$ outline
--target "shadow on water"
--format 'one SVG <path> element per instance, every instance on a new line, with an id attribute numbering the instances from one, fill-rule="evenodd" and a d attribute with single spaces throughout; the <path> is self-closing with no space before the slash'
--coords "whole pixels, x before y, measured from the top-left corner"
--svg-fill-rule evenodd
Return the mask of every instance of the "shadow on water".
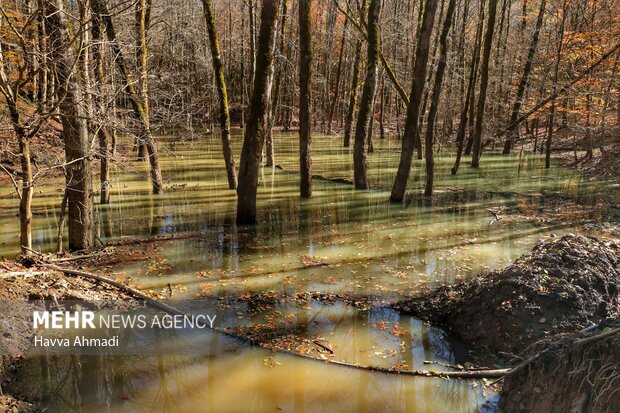
<path id="1" fill-rule="evenodd" d="M 540 156 L 525 156 L 519 169 L 517 158 L 486 154 L 480 171 L 464 167 L 457 177 L 450 175 L 451 155 L 437 156 L 436 195 L 431 199 L 419 195 L 423 184 L 423 163 L 414 162 L 409 196 L 402 205 L 389 205 L 389 191 L 398 163 L 398 142 L 377 141 L 375 154 L 369 155 L 369 181 L 380 190 L 355 191 L 349 186 L 316 179 L 312 199 L 298 199 L 299 176 L 270 168 L 263 169 L 259 191 L 259 224 L 254 227 L 237 227 L 234 218 L 236 196 L 227 187 L 217 136 L 194 142 L 177 142 L 161 152 L 167 192 L 159 197 L 150 196 L 145 164 L 117 165 L 112 185 L 112 204 L 97 207 L 98 235 L 103 242 L 142 236 L 194 234 L 192 238 L 168 241 L 146 260 L 113 267 L 116 277 L 133 276 L 142 288 L 161 289 L 171 283 L 179 297 L 209 300 L 251 294 L 287 296 L 313 291 L 376 297 L 387 299 L 410 295 L 442 283 L 458 281 L 505 265 L 526 251 L 542 236 L 582 230 L 581 225 L 606 218 L 586 209 L 608 198 L 616 202 L 619 194 L 604 183 L 595 183 L 559 166 L 547 172 Z M 261 350 L 205 332 L 203 351 L 194 355 L 163 351 L 157 355 L 138 357 L 100 356 L 63 358 L 52 356 L 28 359 L 18 386 L 24 395 L 43 397 L 51 411 L 117 412 L 126 411 L 171 412 L 209 411 L 214 412 L 324 411 L 343 412 L 464 412 L 492 411 L 497 396 L 477 382 L 396 376 L 347 369 Z M 379 306 L 361 310 L 341 303 L 327 305 L 315 302 L 298 305 L 277 302 L 259 310 L 248 303 L 226 310 L 221 322 L 231 326 L 256 325 L 273 319 L 306 338 L 321 338 L 330 343 L 337 359 L 365 365 L 425 367 L 424 360 L 452 364 L 467 361 L 467 349 L 438 329 Z M 49 182 L 34 199 L 33 244 L 42 251 L 54 250 L 60 201 L 59 182 Z M 314 137 L 314 173 L 327 177 L 351 177 L 351 155 L 334 137 Z M 0 186 L 0 194 L 5 200 L 0 207 L 0 257 L 14 257 L 18 247 L 17 199 L 7 197 L 12 188 Z M 295 134 L 276 134 L 276 162 L 289 171 L 295 171 L 298 154 Z M 567 204 L 585 208 L 578 220 L 538 220 L 534 217 L 562 209 Z M 491 225 L 489 209 L 501 212 L 504 219 Z M 162 137 L 164 145 L 175 139 Z M 234 147 L 241 148 L 238 135 Z"/>

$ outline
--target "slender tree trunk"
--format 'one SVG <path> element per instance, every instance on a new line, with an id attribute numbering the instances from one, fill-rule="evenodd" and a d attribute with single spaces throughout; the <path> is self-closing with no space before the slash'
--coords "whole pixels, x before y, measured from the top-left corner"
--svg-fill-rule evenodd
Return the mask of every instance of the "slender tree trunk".
<path id="1" fill-rule="evenodd" d="M 376 93 L 375 96 L 371 105 L 369 125 L 368 127 L 367 142 L 366 149 L 367 147 L 367 153 L 374 153 L 374 147 L 373 138 L 375 118 L 375 109 Z"/>
<path id="2" fill-rule="evenodd" d="M 56 251 L 59 255 L 63 250 L 63 232 L 65 220 L 67 203 L 68 203 L 68 193 L 67 188 L 65 188 L 62 199 L 59 212 L 59 217 L 57 225 L 57 232 L 56 236 L 57 242 Z"/>
<path id="3" fill-rule="evenodd" d="M 48 37 L 44 19 L 44 0 L 37 0 L 37 4 L 39 8 L 37 15 L 37 19 L 39 50 L 40 55 L 39 60 L 38 80 L 39 92 L 39 101 L 44 105 L 48 105 L 48 66 L 47 62 L 48 46 Z"/>
<path id="4" fill-rule="evenodd" d="M 485 8 L 486 0 L 480 0 L 479 17 L 479 22 L 477 30 L 476 43 L 474 51 L 475 57 L 473 67 L 473 87 L 469 102 L 468 129 L 468 137 L 464 154 L 468 156 L 470 155 L 473 147 L 473 139 L 475 130 L 476 108 L 476 86 L 478 82 L 481 50 L 484 34 L 484 30 Z"/>
<path id="5" fill-rule="evenodd" d="M 125 61 L 118 42 L 111 17 L 103 0 L 92 0 L 92 5 L 94 14 L 99 15 L 103 21 L 105 26 L 105 30 L 112 47 L 114 58 L 122 76 L 125 88 L 129 96 L 135 118 L 140 122 L 140 130 L 139 135 L 140 139 L 146 146 L 148 154 L 150 165 L 151 180 L 154 194 L 159 194 L 163 193 L 163 182 L 156 143 L 151 133 L 148 113 L 145 109 L 144 103 L 136 91 L 130 75 L 129 69 Z"/>
<path id="6" fill-rule="evenodd" d="M 369 6 L 367 27 L 368 25 L 368 58 L 366 70 L 366 76 L 363 88 L 360 108 L 356 125 L 354 144 L 354 180 L 356 189 L 368 189 L 367 174 L 367 155 L 366 142 L 368 133 L 369 121 L 373 111 L 372 109 L 377 85 L 377 68 L 379 56 L 379 20 L 381 5 L 381 0 L 371 0 Z"/>
<path id="7" fill-rule="evenodd" d="M 484 42 L 483 59 L 481 69 L 481 77 L 477 111 L 474 131 L 473 142 L 472 162 L 471 166 L 475 168 L 479 167 L 479 162 L 481 154 L 481 138 L 486 100 L 489 76 L 489 64 L 493 38 L 496 16 L 497 4 L 498 0 L 489 0 L 489 7 L 487 25 Z"/>
<path id="8" fill-rule="evenodd" d="M 19 208 L 20 216 L 20 246 L 22 255 L 28 255 L 31 253 L 32 245 L 32 211 L 33 183 L 32 170 L 30 156 L 30 145 L 29 140 L 24 133 L 19 137 L 18 135 L 21 161 L 22 177 L 22 189 Z"/>
<path id="9" fill-rule="evenodd" d="M 586 122 L 585 135 L 586 151 L 585 160 L 591 160 L 593 157 L 593 151 L 592 132 L 591 128 L 592 106 L 592 92 L 588 92 L 586 95 Z"/>
<path id="10" fill-rule="evenodd" d="M 464 147 L 465 138 L 468 122 L 473 117 L 468 115 L 474 106 L 475 96 L 476 75 L 479 62 L 480 53 L 480 46 L 482 37 L 483 25 L 483 18 L 481 17 L 478 24 L 476 34 L 476 40 L 474 46 L 472 60 L 470 68 L 467 90 L 460 116 L 459 127 L 457 133 L 457 152 L 455 162 L 451 170 L 452 175 L 456 175 L 459 169 Z M 464 153 L 468 154 L 473 143 L 471 138 L 473 134 L 470 134 L 467 144 L 469 150 Z M 464 28 L 461 34 L 465 35 Z"/>
<path id="11" fill-rule="evenodd" d="M 555 65 L 553 79 L 553 93 L 556 93 L 559 79 L 559 70 L 562 54 L 567 8 L 567 0 L 565 0 L 563 5 L 561 22 L 558 35 L 558 41 Z M 551 105 L 548 121 L 548 128 L 545 149 L 545 168 L 549 169 L 551 165 L 551 150 L 556 108 L 556 103 L 554 99 Z"/>
<path id="12" fill-rule="evenodd" d="M 280 44 L 278 48 L 274 50 L 274 63 L 272 67 L 269 81 L 271 84 L 275 75 L 275 89 L 270 99 L 270 107 L 268 111 L 268 128 L 265 137 L 265 166 L 272 167 L 275 165 L 275 149 L 273 133 L 273 128 L 275 120 L 275 113 L 277 109 L 280 90 L 280 69 L 276 57 L 275 52 L 279 51 L 280 55 L 284 53 L 285 37 L 285 28 L 287 12 L 287 6 L 288 0 L 282 0 L 281 26 L 280 29 Z M 277 42 L 276 38 L 273 42 Z"/>
<path id="13" fill-rule="evenodd" d="M 246 3 L 248 6 L 249 23 L 250 63 L 250 84 L 253 84 L 255 75 L 256 67 L 256 28 L 256 9 L 255 5 L 257 0 L 250 0 Z"/>
<path id="14" fill-rule="evenodd" d="M 340 86 L 342 74 L 342 66 L 345 48 L 347 28 L 348 26 L 348 19 L 345 19 L 342 37 L 341 40 L 341 45 L 339 53 L 339 57 L 336 72 L 336 78 L 334 84 L 334 92 L 329 110 L 328 116 L 327 129 L 327 134 L 332 133 L 332 128 L 333 120 L 340 93 Z"/>
<path id="15" fill-rule="evenodd" d="M 518 117 L 527 86 L 537 48 L 540 32 L 544 18 L 546 4 L 546 0 L 541 0 L 539 12 L 534 32 L 530 46 L 529 46 L 527 58 L 524 69 L 513 106 L 511 114 L 510 125 L 514 124 Z M 507 136 L 504 143 L 503 154 L 508 155 L 511 151 L 513 143 L 518 127 L 511 127 L 507 131 Z"/>
<path id="16" fill-rule="evenodd" d="M 355 51 L 355 60 L 353 70 L 351 89 L 347 114 L 345 122 L 344 133 L 344 140 L 343 147 L 349 147 L 351 138 L 352 126 L 356 108 L 359 88 L 359 79 L 361 67 L 361 49 L 362 45 L 361 41 L 358 40 Z"/>
<path id="17" fill-rule="evenodd" d="M 99 145 L 100 177 L 100 204 L 106 204 L 110 203 L 110 143 L 111 140 L 107 124 L 108 122 L 106 102 L 107 98 L 106 88 L 105 67 L 105 52 L 103 26 L 100 16 L 94 14 L 92 26 L 93 40 L 93 49 L 94 69 L 98 85 L 98 94 L 95 98 L 96 108 L 99 124 L 95 126 Z"/>
<path id="18" fill-rule="evenodd" d="M 139 76 L 139 88 L 144 110 L 148 118 L 150 118 L 150 108 L 148 94 L 148 60 L 147 35 L 150 23 L 151 0 L 139 0 L 136 4 L 135 23 L 136 21 L 136 36 L 137 40 L 136 59 Z M 147 150 L 145 143 L 138 137 L 136 143 L 138 160 L 146 160 Z"/>
<path id="19" fill-rule="evenodd" d="M 57 0 L 50 5 L 47 20 L 51 31 L 50 36 L 55 45 L 52 52 L 52 58 L 56 65 L 56 73 L 58 80 L 57 91 L 57 97 L 60 101 L 60 114 L 63 127 L 63 135 L 65 143 L 66 173 L 66 187 L 68 195 L 68 215 L 69 249 L 74 250 L 91 249 L 94 245 L 94 229 L 92 176 L 89 159 L 90 153 L 89 147 L 90 143 L 84 99 L 83 87 L 80 83 L 80 76 L 75 72 L 79 58 L 74 55 L 72 44 L 69 38 L 69 32 L 62 0 Z"/>
<path id="20" fill-rule="evenodd" d="M 435 82 L 432 93 L 431 104 L 429 110 L 425 143 L 426 173 L 426 179 L 425 196 L 431 196 L 433 191 L 434 175 L 434 158 L 433 149 L 434 131 L 437 112 L 439 106 L 443 79 L 447 63 L 448 42 L 447 38 L 451 28 L 456 2 L 456 0 L 449 0 L 448 4 L 443 29 L 440 38 L 440 55 L 437 70 L 435 76 Z"/>
<path id="21" fill-rule="evenodd" d="M 430 54 L 431 61 L 429 67 L 425 84 L 431 84 L 433 77 L 437 52 L 439 48 L 439 44 L 440 36 L 435 36 L 435 39 L 432 50 Z M 423 124 L 423 121 L 427 106 L 428 99 L 432 90 L 429 88 L 425 88 L 420 111 L 419 127 L 421 128 Z M 420 161 L 424 158 L 421 132 L 416 137 L 416 143 L 417 157 Z M 438 24 L 443 20 L 443 15 L 446 1 L 442 0 L 440 4 L 439 13 L 437 20 Z"/>
<path id="22" fill-rule="evenodd" d="M 239 126 L 242 130 L 245 126 L 246 97 L 247 92 L 246 81 L 246 62 L 245 39 L 245 18 L 242 14 L 241 21 L 241 58 L 240 67 L 241 89 L 241 112 L 239 122 Z"/>
<path id="23" fill-rule="evenodd" d="M 400 160 L 397 173 L 392 190 L 390 200 L 392 202 L 401 202 L 404 197 L 411 168 L 416 138 L 416 134 L 419 134 L 418 126 L 419 122 L 421 106 L 421 102 L 424 91 L 424 85 L 426 77 L 430 44 L 438 2 L 438 0 L 426 0 L 424 7 L 423 15 L 416 48 L 416 58 L 414 66 L 412 90 L 410 96 L 410 101 L 408 106 Z"/>
<path id="24" fill-rule="evenodd" d="M 383 140 L 385 139 L 385 78 L 386 77 L 382 76 L 381 87 L 380 111 L 379 121 L 380 135 L 380 139 Z"/>
<path id="25" fill-rule="evenodd" d="M 18 140 L 21 168 L 21 193 L 17 182 L 13 181 L 17 194 L 20 198 L 19 210 L 20 226 L 20 249 L 23 256 L 30 255 L 32 247 L 32 233 L 31 229 L 32 221 L 32 211 L 31 207 L 33 194 L 33 182 L 30 152 L 29 138 L 25 129 L 21 122 L 18 106 L 19 95 L 17 90 L 13 89 L 9 83 L 9 79 L 5 70 L 4 51 L 0 42 L 0 92 L 4 95 L 6 104 L 8 108 L 11 122 L 16 136 Z M 0 27 L 2 22 L 0 19 Z"/>
<path id="26" fill-rule="evenodd" d="M 237 185 L 237 179 L 230 135 L 230 117 L 229 113 L 227 88 L 221 56 L 218 38 L 215 23 L 215 18 L 212 0 L 202 0 L 204 12 L 209 38 L 209 43 L 216 81 L 219 103 L 221 138 L 228 181 L 229 189 L 236 189 Z"/>
<path id="27" fill-rule="evenodd" d="M 270 90 L 271 86 L 269 81 L 274 52 L 273 47 L 281 0 L 263 0 L 260 31 L 254 83 L 254 89 L 250 105 L 250 110 L 247 122 L 240 162 L 239 179 L 237 191 L 238 198 L 237 209 L 237 224 L 256 224 L 256 200 L 261 156 L 267 124 L 267 112 L 269 108 Z"/>
<path id="28" fill-rule="evenodd" d="M 332 73 L 331 66 L 331 61 L 334 39 L 335 29 L 338 13 L 336 9 L 335 2 L 327 2 L 327 11 L 324 25 L 325 35 L 323 40 L 324 44 L 323 51 L 323 64 L 318 66 L 318 68 L 322 68 L 322 76 L 324 80 L 322 91 L 321 101 L 322 125 L 324 133 L 330 133 L 330 131 L 325 128 L 328 120 L 331 105 L 330 96 L 331 77 Z M 314 122 L 318 121 L 316 115 L 314 118 Z M 317 104 L 314 108 L 318 108 Z"/>
<path id="29" fill-rule="evenodd" d="M 311 86 L 313 53 L 311 20 L 312 0 L 300 0 L 299 7 L 300 56 L 300 121 L 299 137 L 300 153 L 300 172 L 301 176 L 300 187 L 300 191 L 301 197 L 310 197 L 312 194 L 312 170 L 311 147 L 312 138 L 311 133 L 312 118 L 311 113 L 312 91 Z"/>

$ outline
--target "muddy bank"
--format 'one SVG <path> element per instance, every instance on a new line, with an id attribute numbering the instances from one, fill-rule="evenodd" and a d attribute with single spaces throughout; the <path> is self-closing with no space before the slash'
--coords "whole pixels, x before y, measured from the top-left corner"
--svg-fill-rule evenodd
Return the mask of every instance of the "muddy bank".
<path id="1" fill-rule="evenodd" d="M 486 347 L 498 352 L 518 354 L 537 341 L 576 331 L 609 318 L 617 318 L 620 312 L 620 244 L 616 241 L 607 241 L 575 235 L 567 235 L 561 238 L 554 238 L 541 242 L 528 253 L 504 269 L 480 276 L 468 282 L 454 286 L 444 287 L 417 298 L 397 303 L 393 306 L 399 310 L 445 326 L 451 331 L 469 344 Z"/>
<path id="2" fill-rule="evenodd" d="M 12 385 L 24 358 L 20 355 L 25 355 L 32 343 L 33 332 L 32 325 L 23 322 L 32 313 L 32 300 L 47 300 L 55 301 L 70 300 L 107 300 L 126 299 L 131 298 L 116 288 L 100 283 L 77 277 L 69 277 L 59 272 L 53 271 L 42 267 L 32 266 L 28 268 L 19 264 L 10 262 L 0 262 L 0 305 L 2 309 L 2 317 L 0 321 L 3 336 L 0 342 L 0 411 L 9 411 L 30 412 L 41 411 L 36 400 L 25 400 L 18 394 L 13 394 Z"/>
<path id="3" fill-rule="evenodd" d="M 507 413 L 545 412 L 603 413 L 612 411 L 620 405 L 620 322 L 620 244 L 615 241 L 572 235 L 541 241 L 531 252 L 523 256 L 505 269 L 483 275 L 460 285 L 441 288 L 412 300 L 407 300 L 394 305 L 397 309 L 446 326 L 451 332 L 470 344 L 488 349 L 519 366 L 505 377 L 500 398 L 500 411 Z"/>
<path id="4" fill-rule="evenodd" d="M 601 325 L 587 334 L 576 334 L 565 337 L 539 354 L 536 358 L 524 368 L 506 376 L 500 398 L 500 411 L 505 413 L 554 412 L 597 413 L 615 412 L 620 404 L 620 336 L 617 332 L 620 322 L 616 319 Z"/>

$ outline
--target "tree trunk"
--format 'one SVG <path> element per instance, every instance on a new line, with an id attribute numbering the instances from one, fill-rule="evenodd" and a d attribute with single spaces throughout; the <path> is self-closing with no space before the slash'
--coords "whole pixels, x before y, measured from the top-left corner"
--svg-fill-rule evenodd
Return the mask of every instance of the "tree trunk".
<path id="1" fill-rule="evenodd" d="M 329 110 L 327 126 L 326 132 L 331 135 L 332 129 L 333 119 L 338 101 L 339 96 L 340 92 L 340 87 L 342 72 L 342 66 L 345 48 L 347 28 L 348 24 L 348 19 L 345 19 L 342 37 L 341 40 L 341 47 L 340 47 L 338 63 L 336 71 L 336 77 L 334 87 L 334 93 Z"/>
<path id="2" fill-rule="evenodd" d="M 367 153 L 374 153 L 374 147 L 373 138 L 375 118 L 375 108 L 376 94 L 375 92 L 375 98 L 374 96 L 373 101 L 371 104 L 370 117 L 368 129 L 367 140 Z"/>
<path id="3" fill-rule="evenodd" d="M 63 135 L 65 144 L 66 172 L 66 188 L 68 196 L 68 216 L 69 250 L 80 250 L 92 248 L 94 243 L 93 197 L 92 180 L 89 157 L 89 138 L 86 111 L 83 106 L 84 98 L 83 87 L 80 83 L 80 77 L 75 71 L 79 59 L 74 54 L 72 43 L 69 38 L 67 22 L 62 0 L 55 0 L 50 6 L 50 13 L 47 18 L 51 32 L 50 36 L 55 45 L 52 51 L 52 59 L 55 63 L 58 82 L 56 93 L 60 102 L 60 115 L 63 127 Z"/>
<path id="4" fill-rule="evenodd" d="M 149 113 L 148 84 L 148 61 L 147 34 L 150 22 L 151 0 L 138 0 L 136 3 L 136 11 L 135 16 L 137 44 L 136 53 L 136 59 L 140 82 L 139 83 L 139 88 L 144 110 L 147 116 L 150 117 Z M 145 143 L 138 137 L 136 141 L 137 151 L 137 158 L 142 161 L 146 160 L 147 150 Z"/>
<path id="5" fill-rule="evenodd" d="M 471 166 L 475 168 L 479 167 L 479 162 L 481 154 L 481 138 L 487 93 L 489 74 L 489 64 L 493 38 L 495 22 L 496 18 L 497 0 L 489 0 L 489 7 L 487 25 L 484 42 L 483 58 L 482 62 L 481 71 L 480 91 L 479 92 L 477 113 L 474 127 L 472 161 Z"/>
<path id="6" fill-rule="evenodd" d="M 272 96 L 272 101 L 271 108 L 269 112 L 269 124 L 265 143 L 266 161 L 265 165 L 272 168 L 275 164 L 274 154 L 275 148 L 273 136 L 273 127 L 278 121 L 278 116 L 280 103 L 281 87 L 283 72 L 283 64 L 278 64 L 277 59 L 274 61 L 275 79 L 275 84 Z M 288 13 L 288 0 L 283 0 L 282 5 L 281 26 L 279 32 L 279 43 L 278 50 L 282 57 L 281 62 L 288 62 L 288 49 L 286 41 L 286 20 Z"/>
<path id="7" fill-rule="evenodd" d="M 416 139 L 416 134 L 419 134 L 418 126 L 420 116 L 421 102 L 424 90 L 428 61 L 430 42 L 433 30 L 438 0 L 426 0 L 424 7 L 423 16 L 416 49 L 416 57 L 414 68 L 412 89 L 408 106 L 400 160 L 397 173 L 392 190 L 390 200 L 392 202 L 401 202 L 404 197 L 411 168 L 413 155 Z"/>
<path id="8" fill-rule="evenodd" d="M 366 144 L 370 117 L 373 111 L 372 109 L 377 85 L 377 69 L 379 54 L 379 20 L 381 5 L 381 0 L 371 0 L 369 6 L 367 27 L 368 25 L 368 58 L 366 70 L 366 76 L 363 88 L 361 102 L 356 125 L 354 144 L 354 181 L 356 189 L 368 189 L 367 174 L 367 153 Z"/>
<path id="9" fill-rule="evenodd" d="M 518 126 L 512 126 L 518 117 L 527 86 L 533 63 L 538 43 L 540 31 L 543 22 L 546 4 L 546 0 L 541 0 L 539 12 L 534 32 L 531 43 L 529 47 L 527 58 L 515 100 L 512 109 L 510 123 L 511 127 L 507 131 L 507 136 L 504 144 L 503 155 L 508 155 L 511 151 L 515 136 L 518 130 Z"/>
<path id="10" fill-rule="evenodd" d="M 22 177 L 22 189 L 19 208 L 20 218 L 20 246 L 22 255 L 30 255 L 32 246 L 32 212 L 33 182 L 30 154 L 29 138 L 25 136 L 25 131 L 18 135 L 21 161 Z"/>
<path id="11" fill-rule="evenodd" d="M 37 4 L 39 8 L 37 15 L 38 41 L 39 52 L 40 54 L 39 59 L 38 82 L 39 89 L 38 98 L 43 105 L 48 105 L 48 67 L 47 63 L 48 43 L 48 37 L 44 19 L 44 9 L 43 0 L 37 0 Z"/>
<path id="12" fill-rule="evenodd" d="M 104 39 L 103 26 L 100 16 L 93 14 L 92 32 L 93 34 L 93 49 L 94 69 L 98 84 L 98 94 L 95 98 L 96 104 L 96 109 L 99 123 L 96 128 L 99 146 L 100 176 L 100 204 L 106 204 L 110 203 L 110 138 L 109 130 L 107 126 L 108 121 L 106 103 L 108 97 L 106 91 L 105 66 L 105 61 L 103 39 Z"/>
<path id="13" fill-rule="evenodd" d="M 562 11 L 562 16 L 557 41 L 557 48 L 553 79 L 553 93 L 555 94 L 557 90 L 557 86 L 559 79 L 559 67 L 560 67 L 564 36 L 567 10 L 567 0 L 564 0 Z M 547 137 L 545 147 L 545 168 L 549 169 L 551 165 L 551 150 L 556 108 L 555 99 L 552 103 L 549 114 Z"/>
<path id="14" fill-rule="evenodd" d="M 256 67 L 256 38 L 255 34 L 256 30 L 255 28 L 256 24 L 256 15 L 255 0 L 250 0 L 246 3 L 248 6 L 249 23 L 250 57 L 250 84 L 253 84 L 255 75 Z"/>
<path id="15" fill-rule="evenodd" d="M 9 78 L 5 70 L 4 51 L 0 43 L 0 92 L 4 95 L 6 104 L 9 110 L 10 119 L 15 133 L 18 140 L 21 168 L 21 191 L 11 172 L 5 171 L 10 174 L 18 196 L 20 197 L 19 213 L 20 223 L 20 246 L 21 254 L 25 256 L 31 254 L 32 244 L 32 235 L 31 231 L 32 215 L 31 207 L 33 192 L 33 183 L 31 163 L 29 143 L 29 137 L 21 121 L 18 107 L 19 91 L 12 88 L 9 84 Z"/>
<path id="16" fill-rule="evenodd" d="M 457 132 L 457 152 L 455 162 L 451 170 L 452 175 L 456 175 L 459 169 L 464 147 L 466 131 L 469 122 L 472 118 L 471 111 L 474 106 L 475 98 L 475 88 L 477 77 L 477 70 L 479 62 L 480 53 L 480 46 L 482 37 L 483 25 L 483 17 L 481 16 L 477 27 L 476 36 L 476 40 L 474 46 L 472 60 L 470 67 L 469 77 L 466 95 L 460 115 L 459 128 Z M 467 144 L 468 150 L 464 151 L 466 155 L 470 153 L 471 147 L 473 143 L 471 139 L 473 134 L 470 134 Z M 461 35 L 465 36 L 465 30 L 464 28 Z M 462 54 L 464 58 L 464 50 Z M 466 27 L 464 22 L 463 27 Z M 468 117 L 468 112 L 471 115 Z"/>
<path id="17" fill-rule="evenodd" d="M 271 85 L 275 76 L 276 88 L 275 89 L 270 96 L 270 105 L 267 117 L 267 131 L 265 135 L 265 166 L 272 167 L 275 165 L 275 149 L 273 133 L 273 128 L 275 120 L 275 113 L 277 109 L 280 85 L 280 72 L 278 63 L 275 54 L 278 50 L 280 54 L 284 52 L 285 38 L 284 39 L 287 10 L 287 4 L 288 0 L 282 0 L 282 5 L 280 35 L 280 44 L 278 48 L 274 48 L 274 63 L 271 69 L 269 82 Z M 278 40 L 274 38 L 274 47 Z"/>
<path id="18" fill-rule="evenodd" d="M 313 53 L 311 20 L 312 0 L 300 0 L 299 7 L 300 56 L 300 66 L 299 70 L 300 88 L 300 126 L 299 130 L 300 160 L 300 191 L 301 197 L 310 197 L 312 194 L 312 184 L 311 133 L 311 111 L 312 91 L 311 86 Z"/>
<path id="19" fill-rule="evenodd" d="M 226 83 L 223 66 L 221 58 L 218 38 L 215 23 L 215 18 L 212 0 L 202 0 L 204 12 L 209 38 L 209 42 L 215 75 L 219 102 L 221 138 L 226 169 L 229 187 L 229 189 L 236 189 L 237 185 L 237 179 L 230 135 L 230 118 L 228 104 L 228 96 Z"/>
<path id="20" fill-rule="evenodd" d="M 386 95 L 385 86 L 385 78 L 386 77 L 382 76 L 381 87 L 380 110 L 379 121 L 380 135 L 380 139 L 383 140 L 385 139 L 385 93 Z"/>
<path id="21" fill-rule="evenodd" d="M 156 144 L 151 133 L 148 113 L 145 109 L 144 103 L 136 91 L 129 72 L 129 69 L 125 61 L 119 44 L 116 35 L 111 17 L 103 0 L 92 0 L 93 13 L 100 16 L 104 23 L 106 33 L 111 44 L 115 62 L 119 68 L 127 92 L 133 109 L 134 116 L 140 124 L 139 138 L 141 142 L 145 144 L 147 149 L 150 165 L 150 170 L 153 193 L 158 194 L 163 193 L 163 183 Z"/>
<path id="22" fill-rule="evenodd" d="M 353 119 L 356 110 L 359 86 L 359 79 L 361 67 L 361 49 L 362 43 L 358 40 L 355 51 L 355 60 L 353 70 L 351 89 L 347 114 L 345 122 L 344 135 L 344 140 L 343 147 L 350 147 L 351 134 Z"/>
<path id="23" fill-rule="evenodd" d="M 267 126 L 267 112 L 269 107 L 270 91 L 271 86 L 269 81 L 271 69 L 273 62 L 273 46 L 281 0 L 263 0 L 263 6 L 261 16 L 261 23 L 253 91 L 241 155 L 238 186 L 237 220 L 237 224 L 256 224 L 256 199 L 261 155 Z"/>
<path id="24" fill-rule="evenodd" d="M 434 175 L 434 156 L 433 151 L 434 129 L 441 92 L 444 75 L 447 63 L 447 50 L 448 48 L 447 39 L 452 23 L 456 0 L 449 0 L 442 32 L 440 38 L 440 55 L 437 70 L 435 76 L 435 84 L 432 92 L 431 103 L 429 110 L 425 142 L 426 174 L 426 179 L 425 196 L 431 196 L 433 191 Z"/>

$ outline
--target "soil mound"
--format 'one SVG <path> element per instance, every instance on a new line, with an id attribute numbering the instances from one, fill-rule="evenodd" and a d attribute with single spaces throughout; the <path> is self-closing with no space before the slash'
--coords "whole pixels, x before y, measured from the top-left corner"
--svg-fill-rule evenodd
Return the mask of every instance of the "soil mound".
<path id="1" fill-rule="evenodd" d="M 544 352 L 525 368 L 508 375 L 505 379 L 500 399 L 500 412 L 505 413 L 553 412 L 606 413 L 616 412 L 620 404 L 620 350 L 620 334 L 614 333 L 620 326 L 620 322 L 616 321 L 592 333 L 589 337 L 575 340 L 567 336 L 557 345 Z"/>
<path id="2" fill-rule="evenodd" d="M 609 318 L 617 318 L 620 312 L 620 244 L 616 241 L 605 241 L 593 238 L 569 234 L 560 238 L 554 238 L 538 244 L 532 251 L 504 269 L 480 276 L 471 281 L 455 286 L 440 288 L 414 300 L 397 303 L 394 307 L 401 311 L 411 313 L 430 321 L 443 324 L 454 333 L 470 344 L 485 346 L 499 352 L 520 353 L 529 345 L 539 340 L 562 333 L 575 331 Z"/>

